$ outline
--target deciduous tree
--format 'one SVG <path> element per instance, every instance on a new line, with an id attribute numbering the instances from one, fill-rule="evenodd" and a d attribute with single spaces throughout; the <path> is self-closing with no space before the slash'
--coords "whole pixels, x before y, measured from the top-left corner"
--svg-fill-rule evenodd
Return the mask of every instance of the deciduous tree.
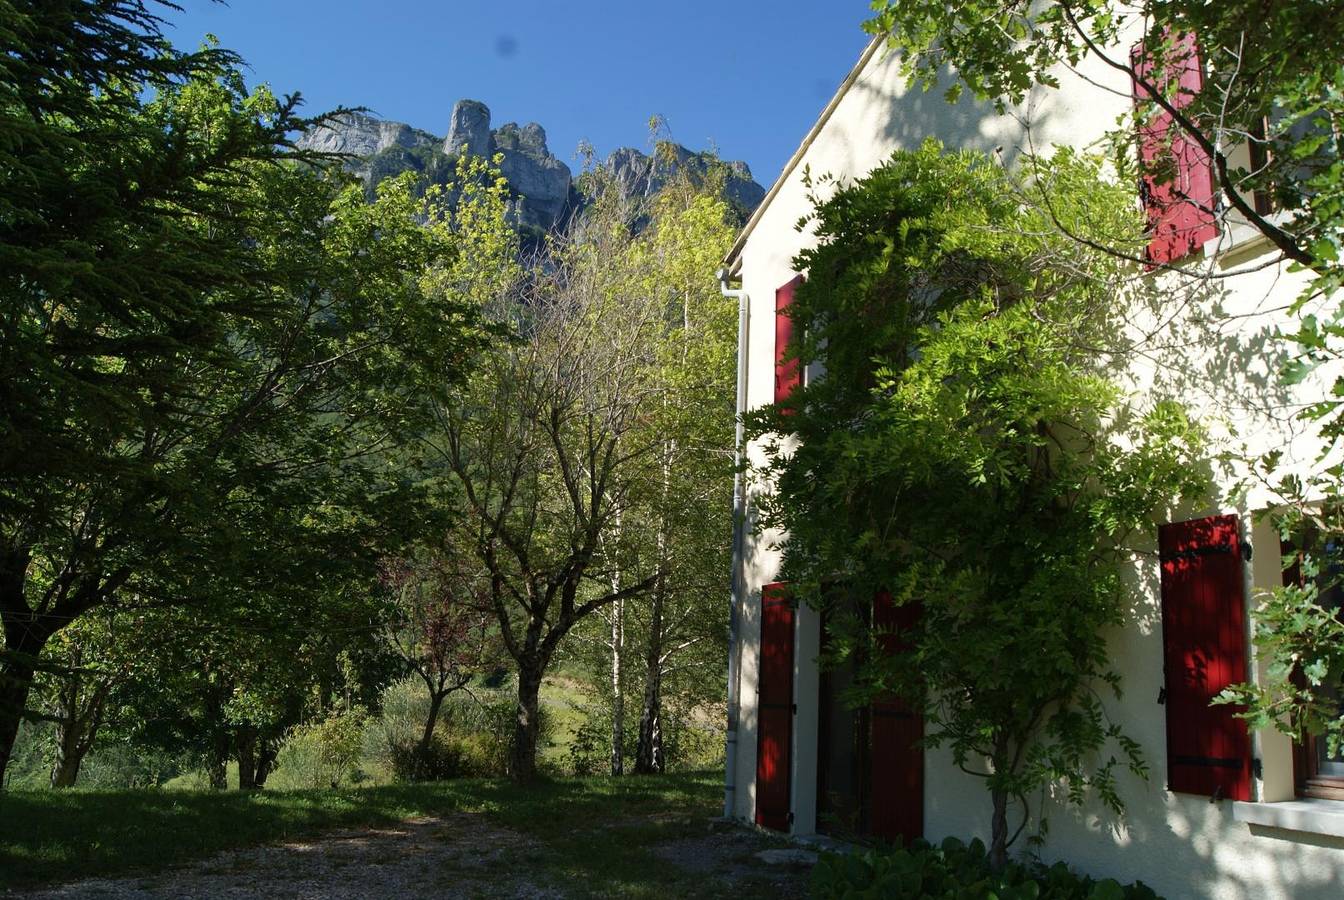
<path id="1" fill-rule="evenodd" d="M 1199 494 L 1198 433 L 1174 402 L 1126 396 L 1108 376 L 1107 364 L 1128 290 L 1116 259 L 1072 243 L 1022 205 L 1023 188 L 991 159 L 971 153 L 948 153 L 931 141 L 918 151 L 898 153 L 867 177 L 835 191 L 810 217 L 818 242 L 794 261 L 807 276 L 789 309 L 799 339 L 786 351 L 802 365 L 822 364 L 824 372 L 788 400 L 750 417 L 750 432 L 766 441 L 760 526 L 782 529 L 783 571 L 800 597 L 830 613 L 830 662 L 857 661 L 860 673 L 853 702 L 867 702 L 895 691 L 923 712 L 927 745 L 949 747 L 958 767 L 984 779 L 992 799 L 992 857 L 1000 867 L 1017 833 L 1009 821 L 1009 804 L 1019 803 L 1025 825 L 1030 794 L 1060 779 L 1076 801 L 1090 789 L 1117 812 L 1121 807 L 1113 767 L 1147 771 L 1137 746 L 1109 718 L 1099 692 L 1121 686 L 1107 659 L 1106 632 L 1126 621 L 1130 606 L 1121 571 L 1132 555 L 1125 541 L 1179 496 Z M 1110 235 L 1141 228 L 1118 189 L 1099 179 L 1097 164 L 1066 155 L 1040 164 L 1083 191 L 1069 213 Z M 897 635 L 874 632 L 869 611 L 878 595 L 919 610 L 918 624 Z"/>

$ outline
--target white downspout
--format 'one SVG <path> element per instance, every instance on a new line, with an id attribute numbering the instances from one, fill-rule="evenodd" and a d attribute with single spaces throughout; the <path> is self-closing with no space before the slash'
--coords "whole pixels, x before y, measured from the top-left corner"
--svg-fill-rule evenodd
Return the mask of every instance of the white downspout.
<path id="1" fill-rule="evenodd" d="M 749 318 L 749 299 L 744 289 L 729 289 L 728 284 L 728 270 L 720 269 L 717 274 L 722 296 L 738 300 L 738 323 L 736 400 L 733 505 L 732 562 L 730 606 L 725 775 L 724 818 L 730 819 L 735 817 L 737 738 L 740 708 L 738 687 L 740 664 L 739 628 L 740 610 L 745 598 L 742 552 L 745 523 L 745 491 L 742 471 L 744 435 L 743 416 L 746 410 L 747 345 Z"/>

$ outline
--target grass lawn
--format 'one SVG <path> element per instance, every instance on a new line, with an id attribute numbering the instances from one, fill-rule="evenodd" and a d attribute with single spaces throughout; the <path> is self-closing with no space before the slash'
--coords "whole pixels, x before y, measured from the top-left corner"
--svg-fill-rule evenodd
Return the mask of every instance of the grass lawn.
<path id="1" fill-rule="evenodd" d="M 461 812 L 480 812 L 496 823 L 536 839 L 540 849 L 526 863 L 546 882 L 578 895 L 660 896 L 704 894 L 694 875 L 653 854 L 656 845 L 706 834 L 706 820 L 718 813 L 722 787 L 718 772 L 694 775 L 554 780 L 522 788 L 502 780 L 464 780 L 436 784 L 248 794 L 144 790 L 107 792 L 41 791 L 0 794 L 0 888 L 19 888 L 94 876 L 149 873 L 228 849 L 309 836 L 329 829 L 388 824 L 414 816 Z"/>

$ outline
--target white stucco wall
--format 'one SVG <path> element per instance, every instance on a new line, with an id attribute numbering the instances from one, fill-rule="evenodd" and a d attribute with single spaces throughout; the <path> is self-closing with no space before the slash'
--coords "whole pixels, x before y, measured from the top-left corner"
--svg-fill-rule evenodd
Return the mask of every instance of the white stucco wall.
<path id="1" fill-rule="evenodd" d="M 1168 897 L 1263 900 L 1344 897 L 1344 839 L 1275 829 L 1233 821 L 1232 805 L 1165 791 L 1165 719 L 1156 699 L 1163 676 L 1156 555 L 1132 572 L 1142 598 L 1132 626 L 1112 635 L 1112 655 L 1125 680 L 1125 699 L 1110 710 L 1144 749 L 1152 771 L 1149 781 L 1121 780 L 1128 813 L 1120 823 L 1096 810 L 1052 809 L 1044 859 L 1062 859 L 1093 875 L 1143 880 Z M 1084 73 L 1103 87 L 1064 73 L 1064 90 L 1039 92 L 1014 114 L 1001 117 L 968 101 L 949 107 L 938 92 L 906 91 L 893 60 L 879 50 L 863 66 L 803 155 L 760 214 L 740 251 L 740 275 L 751 302 L 748 348 L 747 406 L 755 407 L 773 400 L 774 292 L 794 275 L 790 261 L 809 240 L 794 225 L 809 210 L 802 172 L 860 178 L 898 149 L 915 147 L 929 135 L 949 145 L 998 152 L 1009 165 L 1027 149 L 1045 150 L 1052 144 L 1087 146 L 1100 137 L 1130 105 L 1129 85 L 1100 65 Z M 1309 465 L 1320 447 L 1292 421 L 1295 398 L 1284 393 L 1273 376 L 1280 361 L 1265 337 L 1283 317 L 1282 306 L 1297 295 L 1301 277 L 1271 268 L 1224 280 L 1220 318 L 1200 317 L 1198 308 L 1167 323 L 1168 310 L 1137 314 L 1131 327 L 1149 336 L 1121 376 L 1138 394 L 1159 386 L 1176 392 L 1224 446 L 1258 452 L 1288 446 L 1290 458 Z M 759 589 L 778 573 L 777 534 L 748 535 L 742 564 L 749 593 L 742 619 L 741 719 L 737 773 L 737 815 L 749 820 L 754 813 L 756 651 L 759 644 Z M 800 613 L 794 690 L 799 703 L 793 754 L 794 831 L 803 835 L 815 830 L 817 621 L 810 611 Z M 957 771 L 946 753 L 930 751 L 925 762 L 925 836 L 986 836 L 990 804 L 981 782 Z M 1249 577 L 1265 588 L 1278 582 L 1277 542 L 1266 525 L 1252 526 L 1250 512 L 1274 502 L 1268 489 L 1254 488 L 1241 509 L 1218 505 L 1169 511 L 1171 521 L 1223 512 L 1240 513 L 1257 552 Z M 1292 789 L 1288 742 L 1276 733 L 1257 735 L 1256 753 L 1265 763 L 1265 780 L 1256 783 L 1259 798 L 1289 800 Z M 1223 273 L 1263 258 L 1264 247 L 1244 244 L 1211 260 Z M 1219 470 L 1215 476 L 1224 490 L 1240 477 L 1240 472 Z M 1324 374 L 1298 396 L 1321 396 Z M 748 453 L 756 464 L 764 462 L 758 445 Z"/>

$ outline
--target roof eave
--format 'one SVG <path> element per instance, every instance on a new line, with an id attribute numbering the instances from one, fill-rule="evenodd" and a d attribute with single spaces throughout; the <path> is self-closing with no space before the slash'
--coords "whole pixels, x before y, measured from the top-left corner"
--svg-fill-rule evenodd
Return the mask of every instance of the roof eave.
<path id="1" fill-rule="evenodd" d="M 740 269 L 739 256 L 755 227 L 786 181 L 802 160 L 814 141 L 873 56 L 885 42 L 886 35 L 878 35 L 871 40 L 854 66 L 843 81 L 816 121 L 739 234 L 735 242 L 723 261 L 724 266 L 731 274 Z"/>

